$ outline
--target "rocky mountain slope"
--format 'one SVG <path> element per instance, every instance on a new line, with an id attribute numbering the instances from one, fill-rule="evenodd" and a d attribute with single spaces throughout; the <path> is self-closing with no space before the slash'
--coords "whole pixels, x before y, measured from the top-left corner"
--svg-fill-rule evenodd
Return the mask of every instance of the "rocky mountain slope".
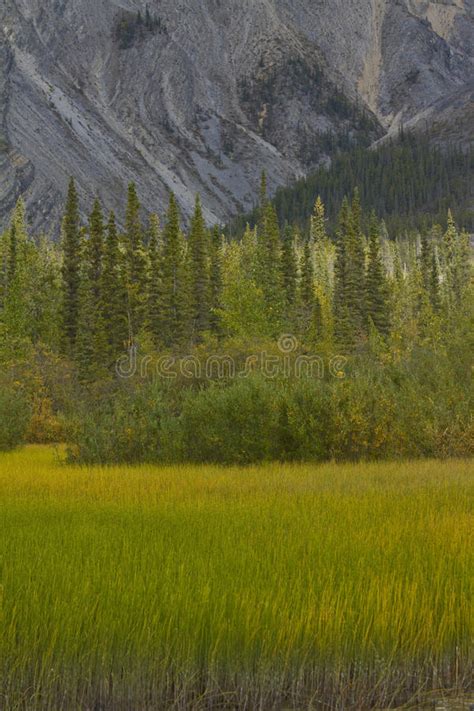
<path id="1" fill-rule="evenodd" d="M 350 140 L 376 141 L 403 123 L 417 126 L 434 125 L 439 140 L 470 141 L 473 131 L 474 0 L 200 0 L 49 0 L 3 0 L 0 9 L 0 215 L 5 216 L 19 195 L 24 193 L 34 227 L 48 229 L 57 219 L 69 174 L 76 176 L 82 199 L 98 193 L 109 209 L 120 206 L 127 182 L 135 180 L 146 209 L 162 210 L 169 189 L 175 190 L 185 215 L 190 213 L 195 192 L 201 192 L 208 221 L 221 221 L 252 203 L 261 169 L 266 169 L 272 189 L 308 171 Z"/>

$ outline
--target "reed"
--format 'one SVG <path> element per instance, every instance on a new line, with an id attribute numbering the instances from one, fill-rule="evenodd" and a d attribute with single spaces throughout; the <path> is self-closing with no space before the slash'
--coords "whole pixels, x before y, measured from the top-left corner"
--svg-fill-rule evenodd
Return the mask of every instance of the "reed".
<path id="1" fill-rule="evenodd" d="M 384 708 L 422 700 L 427 693 L 468 692 L 473 669 L 473 522 L 474 480 L 472 462 L 462 461 L 307 466 L 278 464 L 247 468 L 181 467 L 82 468 L 64 465 L 52 448 L 30 447 L 0 456 L 0 551 L 1 567 L 0 708 L 30 710 L 200 708 L 280 709 L 345 709 Z"/>

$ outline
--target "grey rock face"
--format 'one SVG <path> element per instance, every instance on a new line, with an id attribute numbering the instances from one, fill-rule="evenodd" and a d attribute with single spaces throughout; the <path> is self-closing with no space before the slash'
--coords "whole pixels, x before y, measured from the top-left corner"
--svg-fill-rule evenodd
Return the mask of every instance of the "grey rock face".
<path id="1" fill-rule="evenodd" d="M 24 194 L 34 227 L 47 230 L 57 222 L 68 178 L 73 173 L 84 201 L 98 193 L 108 208 L 120 207 L 128 181 L 135 180 L 146 209 L 163 211 L 169 189 L 175 191 L 185 215 L 189 215 L 196 191 L 201 193 L 208 222 L 223 221 L 239 209 L 251 206 L 262 168 L 268 172 L 270 188 L 284 184 L 327 159 L 345 135 L 374 140 L 404 124 L 420 125 L 436 123 L 440 141 L 448 137 L 465 142 L 472 137 L 472 88 L 474 33 L 474 0 L 232 0 L 148 0 L 128 0 L 3 0 L 0 9 L 0 214 L 5 215 L 20 194 Z"/>

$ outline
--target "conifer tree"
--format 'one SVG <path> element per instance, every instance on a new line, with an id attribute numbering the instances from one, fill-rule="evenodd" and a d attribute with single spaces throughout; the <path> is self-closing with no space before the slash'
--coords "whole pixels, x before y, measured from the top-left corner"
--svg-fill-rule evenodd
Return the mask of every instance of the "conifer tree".
<path id="1" fill-rule="evenodd" d="M 424 287 L 429 293 L 433 261 L 433 246 L 429 239 L 426 231 L 423 231 L 421 235 L 421 242 L 420 261 Z"/>
<path id="2" fill-rule="evenodd" d="M 195 300 L 195 291 L 194 293 L 195 281 L 193 271 L 194 264 L 189 242 L 180 230 L 179 235 L 179 248 L 180 254 L 177 273 L 178 282 L 177 301 L 177 320 L 174 344 L 185 350 L 196 339 Z"/>
<path id="3" fill-rule="evenodd" d="M 347 243 L 351 228 L 351 215 L 348 200 L 344 197 L 339 217 L 339 224 L 336 239 L 336 256 L 334 270 L 334 333 L 337 346 L 345 351 L 350 351 L 354 344 L 354 333 L 352 325 L 350 312 L 348 304 L 347 289 L 348 281 L 347 274 L 348 268 L 347 247 Z"/>
<path id="4" fill-rule="evenodd" d="M 297 299 L 298 273 L 298 264 L 292 228 L 287 226 L 284 232 L 284 237 L 282 245 L 282 263 L 283 285 L 287 310 L 290 314 L 296 303 Z"/>
<path id="5" fill-rule="evenodd" d="M 27 238 L 24 204 L 21 198 L 17 203 L 12 215 L 10 226 L 5 235 L 4 259 L 5 269 L 3 277 L 3 303 L 2 324 L 6 331 L 6 337 L 19 344 L 24 344 L 33 337 L 35 326 L 31 318 L 34 307 L 34 301 L 37 295 L 32 287 L 32 282 L 34 278 L 34 262 L 35 252 L 33 244 Z"/>
<path id="6" fill-rule="evenodd" d="M 174 196 L 171 192 L 169 202 L 166 224 L 163 237 L 164 241 L 163 248 L 162 271 L 162 339 L 165 346 L 171 346 L 178 332 L 179 277 L 179 270 L 181 254 L 180 225 L 180 219 L 178 207 Z"/>
<path id="7" fill-rule="evenodd" d="M 325 208 L 320 196 L 318 196 L 315 203 L 311 220 L 311 236 L 315 243 L 316 247 L 322 246 L 327 238 L 325 219 Z"/>
<path id="8" fill-rule="evenodd" d="M 143 231 L 140 216 L 140 206 L 135 185 L 131 183 L 128 189 L 125 234 L 125 255 L 127 274 L 127 284 L 129 328 L 133 338 L 137 337 L 144 322 L 146 298 L 146 259 L 144 250 Z"/>
<path id="9" fill-rule="evenodd" d="M 148 285 L 147 304 L 147 326 L 149 329 L 154 343 L 156 347 L 160 347 L 162 340 L 162 314 L 161 310 L 162 290 L 162 255 L 161 234 L 158 217 L 155 215 L 151 215 L 150 222 L 148 252 L 148 277 L 147 281 Z"/>
<path id="10" fill-rule="evenodd" d="M 222 306 L 222 297 L 223 281 L 222 270 L 223 266 L 222 243 L 221 235 L 218 226 L 215 226 L 211 232 L 210 245 L 210 320 L 211 330 L 214 334 L 219 335 L 221 330 L 221 326 L 219 313 Z"/>
<path id="11" fill-rule="evenodd" d="M 372 323 L 380 334 L 385 336 L 388 335 L 390 326 L 389 309 L 388 289 L 382 257 L 378 222 L 374 212 L 371 216 L 369 243 L 369 248 L 366 285 L 366 299 L 368 326 Z"/>
<path id="12" fill-rule="evenodd" d="M 312 245 L 310 240 L 305 240 L 301 271 L 301 283 L 300 290 L 302 303 L 305 309 L 308 309 L 312 307 L 314 296 L 314 270 Z"/>
<path id="13" fill-rule="evenodd" d="M 77 194 L 74 181 L 72 177 L 69 184 L 63 226 L 63 254 L 62 277 L 62 324 L 63 346 L 65 352 L 70 355 L 74 354 L 78 326 L 79 310 L 80 264 L 80 225 Z"/>
<path id="14" fill-rule="evenodd" d="M 259 237 L 259 280 L 266 302 L 269 322 L 275 335 L 277 335 L 281 327 L 284 304 L 284 296 L 282 279 L 281 256 L 281 241 L 277 215 L 273 206 L 269 202 L 265 210 L 262 232 Z"/>
<path id="15" fill-rule="evenodd" d="M 209 237 L 203 217 L 200 197 L 196 196 L 195 209 L 189 234 L 189 243 L 192 299 L 193 325 L 194 337 L 199 341 L 204 332 L 208 331 L 210 327 L 210 283 L 209 260 Z"/>
<path id="16" fill-rule="evenodd" d="M 258 236 L 258 227 L 251 229 L 248 223 L 241 241 L 241 253 L 240 268 L 245 272 L 245 277 L 260 284 L 261 264 L 260 260 L 261 254 Z"/>
<path id="17" fill-rule="evenodd" d="M 91 278 L 92 271 L 89 259 L 89 249 L 90 245 L 86 240 L 83 232 L 82 245 L 82 256 L 80 264 L 79 310 L 75 343 L 74 357 L 77 365 L 80 379 L 84 384 L 90 384 L 98 378 L 99 370 L 96 355 L 97 315 L 97 305 L 94 290 L 94 284 Z"/>
<path id="18" fill-rule="evenodd" d="M 301 274 L 299 294 L 300 310 L 300 328 L 302 333 L 309 339 L 313 339 L 314 333 L 315 317 L 318 322 L 321 316 L 320 301 L 316 298 L 315 289 L 314 271 L 313 250 L 313 243 L 311 239 L 307 239 L 304 245 L 301 266 Z"/>
<path id="19" fill-rule="evenodd" d="M 104 243 L 104 229 L 102 209 L 99 200 L 95 199 L 89 221 L 89 235 L 87 255 L 90 282 L 92 285 L 96 306 L 98 307 L 100 302 L 100 293 L 103 263 Z"/>
<path id="20" fill-rule="evenodd" d="M 316 200 L 311 221 L 310 233 L 314 244 L 315 279 L 320 296 L 327 302 L 331 302 L 332 280 L 332 266 L 334 251 L 326 233 L 325 207 L 319 195 Z"/>
<path id="21" fill-rule="evenodd" d="M 95 199 L 89 220 L 88 237 L 83 239 L 81 271 L 80 306 L 76 350 L 76 358 L 82 380 L 87 382 L 105 377 L 112 363 L 112 351 L 106 324 L 104 309 L 103 278 L 104 256 L 104 227 L 102 210 L 99 200 Z"/>
<path id="22" fill-rule="evenodd" d="M 13 220 L 9 232 L 9 245 L 7 267 L 7 284 L 10 286 L 14 282 L 16 274 L 17 268 L 18 246 L 16 223 Z"/>
<path id="23" fill-rule="evenodd" d="M 459 285 L 458 292 L 458 298 L 460 302 L 463 299 L 471 282 L 472 273 L 470 237 L 467 231 L 463 230 L 460 235 L 459 242 L 459 264 L 458 281 Z"/>
<path id="24" fill-rule="evenodd" d="M 355 338 L 361 335 L 365 326 L 365 259 L 364 240 L 361 225 L 361 209 L 359 192 L 356 188 L 354 195 L 350 217 L 348 225 L 346 257 L 346 303 L 349 310 L 353 331 Z"/>
<path id="25" fill-rule="evenodd" d="M 102 319 L 109 346 L 109 360 L 111 364 L 120 354 L 124 352 L 130 339 L 130 334 L 128 328 L 128 319 L 127 306 L 128 302 L 121 257 L 115 216 L 112 211 L 109 216 L 104 247 L 103 267 L 101 285 Z"/>
<path id="26" fill-rule="evenodd" d="M 436 250 L 433 246 L 431 250 L 431 265 L 429 274 L 428 291 L 429 297 L 434 311 L 437 312 L 441 309 L 440 282 L 440 275 Z"/>

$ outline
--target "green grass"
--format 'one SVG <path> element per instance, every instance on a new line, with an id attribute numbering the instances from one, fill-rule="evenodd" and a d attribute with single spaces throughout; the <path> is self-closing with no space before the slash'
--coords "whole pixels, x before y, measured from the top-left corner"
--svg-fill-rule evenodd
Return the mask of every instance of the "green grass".
<path id="1" fill-rule="evenodd" d="M 473 668 L 473 532 L 474 466 L 464 461 L 312 466 L 273 465 L 245 469 L 200 467 L 73 468 L 60 463 L 52 449 L 36 447 L 0 456 L 0 552 L 1 568 L 0 709 L 101 709 L 222 708 L 380 708 L 417 700 L 433 690 L 467 692 Z"/>

